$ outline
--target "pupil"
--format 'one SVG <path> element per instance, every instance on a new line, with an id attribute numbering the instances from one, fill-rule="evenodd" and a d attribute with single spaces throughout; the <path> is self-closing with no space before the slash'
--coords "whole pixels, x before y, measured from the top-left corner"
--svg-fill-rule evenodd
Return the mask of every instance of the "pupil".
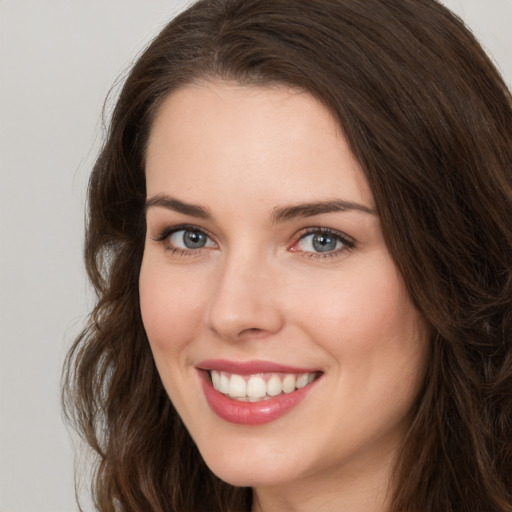
<path id="1" fill-rule="evenodd" d="M 314 249 L 318 252 L 326 252 L 334 250 L 336 247 L 337 240 L 333 237 L 328 235 L 322 234 L 316 234 L 313 238 L 313 245 Z"/>
<path id="2" fill-rule="evenodd" d="M 204 246 L 206 242 L 206 237 L 203 233 L 192 231 L 185 231 L 183 238 L 184 245 L 188 248 L 192 249 L 205 247 Z"/>

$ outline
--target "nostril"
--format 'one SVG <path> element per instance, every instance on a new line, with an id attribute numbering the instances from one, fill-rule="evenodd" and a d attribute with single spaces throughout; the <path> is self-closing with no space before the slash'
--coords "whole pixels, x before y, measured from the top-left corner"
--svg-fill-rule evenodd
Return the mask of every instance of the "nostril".
<path id="1" fill-rule="evenodd" d="M 247 337 L 255 338 L 259 338 L 266 337 L 266 336 L 271 333 L 260 328 L 248 328 L 241 331 L 240 332 L 238 336 L 240 338 L 249 338 Z"/>

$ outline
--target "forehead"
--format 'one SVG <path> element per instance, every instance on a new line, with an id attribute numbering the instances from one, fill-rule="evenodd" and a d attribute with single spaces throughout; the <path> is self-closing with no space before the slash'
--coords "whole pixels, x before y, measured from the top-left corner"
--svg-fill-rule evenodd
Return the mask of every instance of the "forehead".
<path id="1" fill-rule="evenodd" d="M 300 201 L 344 196 L 343 199 L 362 201 L 372 208 L 373 200 L 367 182 L 344 137 L 341 129 L 325 106 L 308 93 L 284 87 L 243 86 L 235 83 L 216 82 L 184 87 L 172 93 L 161 106 L 153 124 L 148 144 L 146 164 L 148 195 L 179 192 L 195 203 L 197 196 L 217 193 L 220 197 L 230 186 L 235 194 L 250 190 L 254 196 L 260 195 L 268 200 L 277 194 L 276 200 Z"/>

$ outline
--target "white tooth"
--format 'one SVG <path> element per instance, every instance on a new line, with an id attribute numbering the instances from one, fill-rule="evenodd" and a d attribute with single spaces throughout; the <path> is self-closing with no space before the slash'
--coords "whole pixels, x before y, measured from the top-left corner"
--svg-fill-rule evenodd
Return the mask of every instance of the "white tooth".
<path id="1" fill-rule="evenodd" d="M 220 375 L 218 371 L 212 370 L 211 373 L 211 378 L 214 389 L 219 390 L 220 379 Z"/>
<path id="2" fill-rule="evenodd" d="M 260 398 L 266 396 L 266 384 L 264 380 L 259 376 L 252 375 L 249 379 L 247 386 L 247 396 L 253 398 Z"/>
<path id="3" fill-rule="evenodd" d="M 228 376 L 224 373 L 220 374 L 219 386 L 218 391 L 224 394 L 228 394 L 229 392 L 229 380 Z"/>
<path id="4" fill-rule="evenodd" d="M 295 376 L 291 374 L 287 374 L 284 378 L 282 382 L 282 389 L 284 393 L 289 393 L 295 390 L 296 380 Z"/>
<path id="5" fill-rule="evenodd" d="M 314 373 L 310 373 L 309 375 L 308 373 L 308 384 L 314 381 L 315 379 L 315 375 Z"/>
<path id="6" fill-rule="evenodd" d="M 309 374 L 305 373 L 306 374 L 302 374 L 297 378 L 296 383 L 296 388 L 299 389 L 303 388 L 304 387 L 308 384 L 308 380 Z"/>
<path id="7" fill-rule="evenodd" d="M 245 381 L 243 377 L 239 375 L 233 374 L 229 381 L 229 396 L 234 398 L 237 397 L 246 397 L 246 392 L 247 386 Z"/>
<path id="8" fill-rule="evenodd" d="M 275 396 L 279 395 L 282 391 L 282 387 L 280 378 L 276 375 L 272 375 L 268 381 L 267 380 L 266 389 L 266 393 L 270 396 Z"/>

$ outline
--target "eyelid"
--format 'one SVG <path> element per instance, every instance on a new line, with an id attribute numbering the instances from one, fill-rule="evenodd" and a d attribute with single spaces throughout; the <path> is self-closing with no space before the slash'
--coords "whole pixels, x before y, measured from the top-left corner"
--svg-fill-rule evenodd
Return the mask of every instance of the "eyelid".
<path id="1" fill-rule="evenodd" d="M 162 229 L 158 229 L 152 239 L 157 242 L 162 242 L 167 238 L 174 233 L 182 230 L 189 231 L 195 231 L 200 232 L 204 234 L 209 238 L 213 240 L 213 238 L 207 230 L 203 228 L 196 225 L 188 224 L 180 224 L 178 225 L 166 226 Z"/>

